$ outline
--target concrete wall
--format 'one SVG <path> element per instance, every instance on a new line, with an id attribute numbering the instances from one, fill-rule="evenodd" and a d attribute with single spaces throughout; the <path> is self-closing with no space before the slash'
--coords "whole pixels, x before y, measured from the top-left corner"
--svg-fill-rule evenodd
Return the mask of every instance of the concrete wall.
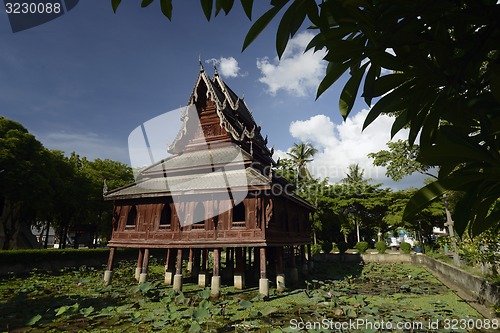
<path id="1" fill-rule="evenodd" d="M 7 276 L 11 274 L 18 275 L 26 275 L 30 273 L 33 269 L 44 271 L 49 271 L 55 272 L 65 268 L 78 267 L 82 266 L 97 267 L 95 268 L 104 266 L 108 261 L 104 258 L 88 258 L 81 260 L 75 260 L 53 261 L 41 261 L 30 264 L 16 263 L 18 264 L 0 264 L 0 277 Z"/>
<path id="2" fill-rule="evenodd" d="M 480 277 L 475 276 L 461 269 L 421 254 L 382 254 L 374 253 L 372 254 L 318 254 L 314 256 L 314 261 L 321 262 L 369 262 L 388 263 L 409 263 L 421 265 L 431 271 L 441 280 L 445 280 L 454 284 L 463 291 L 475 298 L 481 303 L 488 305 L 500 304 L 500 283 L 494 284 Z"/>
<path id="3" fill-rule="evenodd" d="M 451 265 L 423 255 L 412 257 L 414 263 L 422 265 L 436 274 L 440 279 L 444 279 L 453 283 L 468 294 L 476 298 L 479 302 L 489 304 L 487 305 L 500 304 L 500 284 L 498 283 L 494 284 L 482 278 L 473 275 L 463 270 Z"/>
<path id="4" fill-rule="evenodd" d="M 44 251 L 53 251 L 54 254 L 38 256 L 35 250 L 31 256 L 24 254 L 15 259 L 8 260 L 0 258 L 0 277 L 12 275 L 16 275 L 20 276 L 28 274 L 34 269 L 51 272 L 58 271 L 65 268 L 76 268 L 82 266 L 86 266 L 100 268 L 107 264 L 109 250 L 105 249 L 102 251 L 94 251 L 78 254 L 78 250 L 69 249 L 67 255 L 64 254 L 65 250 L 41 250 Z M 123 250 L 119 249 L 115 256 L 115 264 L 122 260 L 133 260 L 137 258 L 137 250 L 133 249 L 127 249 Z"/>
<path id="5" fill-rule="evenodd" d="M 368 262 L 389 263 L 412 263 L 412 255 L 408 254 L 382 254 L 374 253 L 372 254 L 362 254 L 361 256 L 363 260 L 363 262 Z"/>
<path id="6" fill-rule="evenodd" d="M 412 263 L 412 256 L 409 254 L 384 254 L 372 253 L 362 254 L 357 253 L 355 254 L 350 253 L 340 254 L 334 254 L 332 253 L 328 254 L 323 253 L 314 255 L 314 261 L 319 262 L 368 262 L 391 263 Z"/>

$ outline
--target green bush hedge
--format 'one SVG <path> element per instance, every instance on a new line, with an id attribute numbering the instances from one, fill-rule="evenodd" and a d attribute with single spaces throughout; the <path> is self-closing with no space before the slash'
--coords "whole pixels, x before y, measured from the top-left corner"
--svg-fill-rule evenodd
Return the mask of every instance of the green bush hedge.
<path id="1" fill-rule="evenodd" d="M 407 254 L 411 252 L 411 244 L 410 244 L 406 242 L 401 242 L 400 244 L 400 248 L 403 253 Z"/>
<path id="2" fill-rule="evenodd" d="M 369 244 L 367 242 L 363 241 L 356 243 L 355 248 L 361 253 L 366 253 L 367 249 L 369 248 Z"/>
<path id="3" fill-rule="evenodd" d="M 33 249 L 11 250 L 0 250 L 0 264 L 6 264 L 11 265 L 15 264 L 32 265 L 36 263 L 45 262 L 69 261 L 101 258 L 103 262 L 107 262 L 109 252 L 109 248 L 90 249 Z M 117 253 L 117 257 L 130 257 L 137 253 L 137 249 L 118 249 Z"/>
<path id="4" fill-rule="evenodd" d="M 375 249 L 377 249 L 378 253 L 383 254 L 385 253 L 387 249 L 387 245 L 385 241 L 379 241 L 375 243 Z"/>
<path id="5" fill-rule="evenodd" d="M 331 252 L 333 248 L 333 244 L 330 242 L 328 241 L 323 243 L 322 242 L 321 247 L 324 253 L 329 253 Z"/>
<path id="6" fill-rule="evenodd" d="M 342 254 L 346 252 L 349 248 L 350 247 L 348 243 L 344 242 L 340 242 L 336 244 L 340 254 Z"/>

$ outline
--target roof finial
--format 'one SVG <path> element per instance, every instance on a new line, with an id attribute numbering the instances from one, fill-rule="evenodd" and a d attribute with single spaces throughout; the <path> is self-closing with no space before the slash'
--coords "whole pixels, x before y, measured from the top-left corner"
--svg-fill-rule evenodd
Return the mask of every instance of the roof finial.
<path id="1" fill-rule="evenodd" d="M 213 63 L 214 71 L 214 76 L 219 76 L 219 74 L 217 70 L 216 63 L 217 65 L 217 61 L 216 59 L 212 59 Z"/>
<path id="2" fill-rule="evenodd" d="M 200 53 L 199 58 L 200 72 L 203 72 L 204 70 L 204 69 L 201 58 L 201 54 Z"/>

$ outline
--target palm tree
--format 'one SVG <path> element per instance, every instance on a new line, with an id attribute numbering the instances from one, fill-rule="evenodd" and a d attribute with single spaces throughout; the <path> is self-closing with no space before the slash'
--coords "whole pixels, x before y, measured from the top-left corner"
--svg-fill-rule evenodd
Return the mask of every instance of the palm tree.
<path id="1" fill-rule="evenodd" d="M 314 155 L 319 151 L 309 143 L 302 143 L 298 144 L 294 143 L 294 145 L 287 154 L 289 155 L 297 171 L 297 184 L 299 179 L 304 178 L 311 178 L 311 175 L 308 169 L 306 164 L 312 161 Z"/>
<path id="2" fill-rule="evenodd" d="M 363 176 L 365 172 L 365 170 L 361 169 L 358 164 L 352 164 L 348 166 L 349 171 L 346 174 L 347 177 L 341 180 L 345 184 L 347 184 L 353 186 L 366 185 L 372 179 L 364 179 Z"/>
<path id="3" fill-rule="evenodd" d="M 364 188 L 367 186 L 370 179 L 364 179 L 364 169 L 360 168 L 358 164 L 351 164 L 348 168 L 348 173 L 346 174 L 346 178 L 342 179 L 343 183 L 350 187 L 353 194 L 358 195 L 364 192 Z M 359 242 L 361 241 L 360 234 L 360 216 L 359 207 L 355 207 L 358 205 L 352 205 L 346 209 L 347 215 L 352 215 L 354 222 L 356 230 L 357 240 Z"/>

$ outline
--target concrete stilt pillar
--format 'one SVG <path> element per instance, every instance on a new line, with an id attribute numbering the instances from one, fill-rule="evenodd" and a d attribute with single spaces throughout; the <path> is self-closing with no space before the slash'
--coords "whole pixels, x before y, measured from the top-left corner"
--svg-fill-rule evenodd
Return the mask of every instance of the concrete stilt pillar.
<path id="1" fill-rule="evenodd" d="M 300 262 L 302 269 L 302 271 L 303 275 L 308 276 L 308 266 L 305 256 L 306 258 L 306 254 L 305 245 L 301 245 L 300 248 Z"/>
<path id="2" fill-rule="evenodd" d="M 308 244 L 307 247 L 307 254 L 308 270 L 311 271 L 312 271 L 314 267 L 314 263 L 312 255 L 311 246 L 311 244 Z"/>
<path id="3" fill-rule="evenodd" d="M 106 270 L 104 274 L 104 281 L 106 286 L 110 284 L 111 284 L 113 273 L 114 272 L 110 270 Z"/>
<path id="4" fill-rule="evenodd" d="M 265 297 L 268 297 L 269 295 L 269 280 L 266 278 L 260 278 L 259 281 L 259 294 L 260 294 Z"/>
<path id="5" fill-rule="evenodd" d="M 165 284 L 170 285 L 174 284 L 173 283 L 173 277 L 175 273 L 175 249 L 168 249 L 167 252 L 166 262 L 165 269 Z"/>
<path id="6" fill-rule="evenodd" d="M 147 278 L 148 269 L 149 259 L 149 249 L 145 248 L 147 249 L 144 249 L 144 256 L 142 264 L 142 268 L 139 279 L 139 283 L 143 283 L 146 282 Z"/>
<path id="7" fill-rule="evenodd" d="M 174 276 L 173 287 L 174 290 L 181 291 L 182 289 L 183 282 L 182 269 L 182 249 L 178 249 L 177 252 L 176 272 Z"/>
<path id="8" fill-rule="evenodd" d="M 211 281 L 211 293 L 210 293 L 212 297 L 217 298 L 220 296 L 221 280 L 221 276 L 212 276 Z"/>
<path id="9" fill-rule="evenodd" d="M 208 253 L 208 249 L 202 249 L 201 254 L 202 255 L 201 262 L 201 269 L 199 274 L 198 275 L 198 285 L 201 287 L 206 287 L 208 283 L 207 282 L 208 276 L 207 271 Z"/>
<path id="10" fill-rule="evenodd" d="M 172 270 L 166 270 L 165 273 L 164 277 L 164 281 L 166 285 L 171 285 L 173 284 L 173 280 L 174 274 L 175 272 Z"/>
<path id="11" fill-rule="evenodd" d="M 107 269 L 104 274 L 104 279 L 105 285 L 107 285 L 111 284 L 113 272 L 114 261 L 116 249 L 116 247 L 112 247 L 111 246 L 110 251 L 108 258 Z"/>
<path id="12" fill-rule="evenodd" d="M 240 248 L 235 248 L 235 258 L 236 266 L 234 276 L 234 287 L 237 289 L 244 289 L 245 287 L 245 259 L 243 256 L 243 248 L 239 247 Z"/>
<path id="13" fill-rule="evenodd" d="M 277 285 L 276 289 L 278 292 L 282 292 L 286 290 L 286 280 L 284 272 L 276 275 L 276 285 Z"/>
<path id="14" fill-rule="evenodd" d="M 211 287 L 211 296 L 217 299 L 220 295 L 221 278 L 220 273 L 220 249 L 216 248 L 213 251 L 214 258 L 213 265 L 213 274 L 211 282 L 212 282 Z"/>
<path id="15" fill-rule="evenodd" d="M 282 292 L 286 289 L 285 278 L 283 260 L 283 248 L 281 247 L 277 247 L 275 252 L 276 252 L 275 262 L 276 268 L 276 288 L 278 292 Z"/>
<path id="16" fill-rule="evenodd" d="M 142 268 L 138 267 L 136 267 L 134 276 L 137 281 L 139 281 L 140 280 L 140 276 Z"/>
<path id="17" fill-rule="evenodd" d="M 173 290 L 180 291 L 182 290 L 183 282 L 183 276 L 180 274 L 175 274 L 173 278 Z"/>
<path id="18" fill-rule="evenodd" d="M 139 249 L 137 264 L 135 271 L 135 278 L 138 282 L 139 281 L 141 272 L 142 272 L 142 267 L 144 255 L 144 249 Z"/>
<path id="19" fill-rule="evenodd" d="M 260 262 L 260 270 L 259 289 L 259 293 L 265 297 L 269 297 L 269 281 L 267 278 L 267 266 L 266 251 L 266 247 L 260 247 L 260 256 L 259 254 Z"/>

